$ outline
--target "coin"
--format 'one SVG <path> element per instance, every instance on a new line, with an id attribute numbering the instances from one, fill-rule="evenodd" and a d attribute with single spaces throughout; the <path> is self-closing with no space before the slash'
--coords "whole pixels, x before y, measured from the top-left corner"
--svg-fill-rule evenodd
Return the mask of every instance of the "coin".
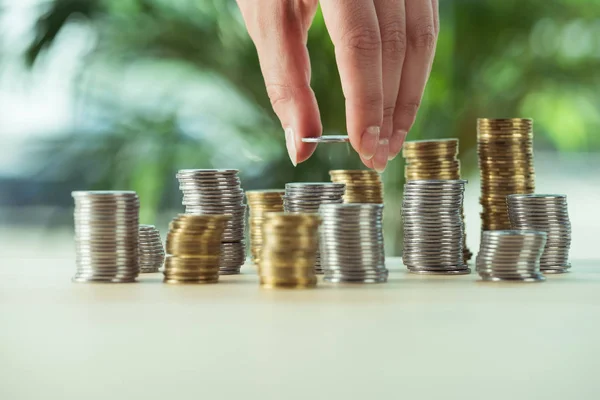
<path id="1" fill-rule="evenodd" d="M 246 191 L 246 198 L 250 213 L 249 220 L 250 247 L 252 260 L 255 265 L 258 265 L 260 261 L 260 255 L 262 250 L 263 240 L 263 223 L 265 218 L 265 214 L 269 212 L 284 212 L 283 201 L 285 190 L 273 190 L 262 190 Z"/>
<path id="2" fill-rule="evenodd" d="M 141 273 L 149 273 L 158 272 L 162 266 L 165 258 L 165 254 L 159 232 L 154 225 L 139 224 L 138 243 L 138 265 L 139 263 Z"/>
<path id="3" fill-rule="evenodd" d="M 406 181 L 416 181 L 423 180 L 430 181 L 434 180 L 449 181 L 455 181 L 460 180 L 460 162 L 457 158 L 459 149 L 459 140 L 454 138 L 448 139 L 424 140 L 408 141 L 404 143 L 403 150 L 403 155 L 406 161 L 405 170 L 405 177 Z M 463 228 L 463 256 L 465 264 L 472 257 L 472 253 L 468 248 L 466 244 L 466 235 Z M 464 211 L 461 210 L 462 219 L 464 225 Z"/>
<path id="4" fill-rule="evenodd" d="M 349 136 L 345 135 L 326 135 L 324 136 L 316 137 L 302 138 L 302 142 L 307 143 L 346 143 L 350 141 Z"/>
<path id="5" fill-rule="evenodd" d="M 136 193 L 132 191 L 75 191 L 71 193 L 75 203 L 74 217 L 76 260 L 76 271 L 73 282 L 96 282 L 115 283 L 134 282 L 140 272 L 140 267 L 138 259 L 139 199 Z"/>
<path id="6" fill-rule="evenodd" d="M 261 286 L 265 288 L 308 288 L 316 286 L 317 282 L 314 266 L 317 260 L 317 253 L 319 244 L 318 237 L 318 230 L 322 219 L 316 214 L 310 214 L 304 213 L 290 214 L 279 212 L 264 213 L 261 253 L 257 262 L 259 277 Z"/>
<path id="7" fill-rule="evenodd" d="M 246 204 L 244 202 L 244 192 L 238 175 L 239 171 L 234 169 L 184 169 L 178 171 L 177 176 L 183 195 L 182 203 L 185 207 L 186 214 L 209 215 L 226 215 L 230 217 L 224 224 L 224 231 L 221 237 L 222 243 L 238 243 L 234 246 L 223 247 L 223 255 L 221 269 L 222 274 L 238 273 L 245 260 L 245 243 L 244 239 L 245 233 Z M 244 257 L 239 256 L 243 253 Z"/>
<path id="8" fill-rule="evenodd" d="M 425 274 L 448 274 L 453 275 L 469 273 L 464 250 L 464 234 L 463 201 L 466 180 L 441 180 L 408 180 L 405 185 L 402 213 L 404 237 L 404 243 L 403 262 L 411 272 Z M 409 146 L 409 150 L 413 149 L 415 145 Z M 426 145 L 432 146 L 429 140 Z"/>
<path id="9" fill-rule="evenodd" d="M 345 191 L 345 184 L 341 183 L 321 182 L 301 182 L 299 183 L 287 183 L 285 186 L 285 194 L 283 197 L 284 210 L 289 213 L 311 214 L 319 212 L 319 207 L 323 204 L 342 204 Z M 317 247 L 317 252 L 315 266 L 315 271 L 319 274 L 323 273 L 320 263 L 320 255 Z"/>
<path id="10" fill-rule="evenodd" d="M 533 193 L 535 189 L 535 175 L 533 163 L 533 121 L 529 119 L 494 119 L 480 118 L 478 122 L 477 131 L 479 164 L 481 180 L 481 196 L 480 203 L 483 207 L 482 218 L 482 230 L 510 229 L 510 223 L 508 213 L 506 209 L 506 196 L 512 194 Z"/>
<path id="11" fill-rule="evenodd" d="M 387 281 L 388 271 L 385 265 L 384 242 L 382 229 L 383 223 L 383 204 L 366 204 L 353 203 L 351 204 L 321 204 L 319 212 L 323 221 L 320 231 L 321 264 L 324 274 L 324 280 L 331 282 L 368 283 L 379 283 Z"/>
<path id="12" fill-rule="evenodd" d="M 228 253 L 222 248 L 223 235 L 230 217 L 223 215 L 207 215 L 179 214 L 170 222 L 166 243 L 167 256 L 163 273 L 165 283 L 217 283 L 221 268 L 225 268 L 225 273 L 229 273 L 237 268 L 237 264 L 231 264 Z M 240 247 L 244 244 L 235 243 Z M 233 261 L 239 262 L 239 257 Z"/>
<path id="13" fill-rule="evenodd" d="M 540 262 L 546 241 L 546 233 L 533 230 L 496 230 L 492 231 L 483 231 L 479 253 L 476 258 L 477 271 L 483 280 L 497 282 L 505 281 L 516 282 L 539 282 L 545 280 L 540 270 Z"/>
<path id="14" fill-rule="evenodd" d="M 571 241 L 571 224 L 569 219 L 566 195 L 556 194 L 513 194 L 507 196 L 508 215 L 512 228 L 518 230 L 531 230 L 545 232 L 547 238 L 543 253 L 540 259 L 540 268 L 543 273 L 566 273 L 571 266 L 569 262 L 569 252 Z"/>
<path id="15" fill-rule="evenodd" d="M 345 184 L 345 193 L 343 197 L 345 203 L 370 203 L 383 204 L 383 184 L 379 175 L 376 171 L 368 170 L 333 170 L 329 172 L 332 182 L 337 183 Z"/>

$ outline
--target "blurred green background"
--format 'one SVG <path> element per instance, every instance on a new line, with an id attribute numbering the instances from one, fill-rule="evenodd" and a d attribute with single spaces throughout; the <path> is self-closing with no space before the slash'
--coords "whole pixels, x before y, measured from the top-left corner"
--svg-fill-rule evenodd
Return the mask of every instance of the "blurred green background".
<path id="1" fill-rule="evenodd" d="M 0 169 L 0 214 L 6 226 L 69 227 L 72 189 L 134 189 L 142 200 L 142 223 L 156 223 L 165 231 L 167 221 L 183 207 L 174 172 L 181 168 L 239 168 L 245 189 L 282 188 L 286 182 L 328 180 L 329 169 L 360 168 L 360 160 L 347 145 L 322 146 L 309 161 L 293 168 L 286 154 L 283 131 L 270 108 L 255 52 L 234 0 L 25 0 L 17 2 L 3 1 L 0 15 L 2 34 L 0 41 L 0 146 L 4 149 Z M 535 121 L 536 152 L 550 175 L 557 167 L 588 173 L 590 183 L 600 183 L 588 167 L 599 159 L 593 155 L 600 147 L 600 2 L 588 0 L 446 0 L 440 2 L 441 31 L 433 71 L 411 139 L 460 137 L 463 176 L 472 180 L 475 200 L 477 187 L 475 122 L 477 117 L 532 117 Z M 325 134 L 345 133 L 344 103 L 332 45 L 319 12 L 310 31 L 308 43 L 312 65 L 312 84 L 319 102 Z M 390 164 L 384 176 L 386 195 L 386 243 L 389 255 L 401 252 L 400 210 L 404 163 L 400 156 Z M 467 217 L 475 232 L 479 223 L 475 204 Z M 544 186 L 553 189 L 562 178 L 557 175 Z"/>

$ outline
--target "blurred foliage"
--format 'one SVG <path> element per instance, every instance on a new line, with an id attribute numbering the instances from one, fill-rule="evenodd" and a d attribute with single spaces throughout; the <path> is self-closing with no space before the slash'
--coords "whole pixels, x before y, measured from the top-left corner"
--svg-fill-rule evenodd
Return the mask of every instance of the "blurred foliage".
<path id="1" fill-rule="evenodd" d="M 133 188 L 141 194 L 144 220 L 149 223 L 160 207 L 173 207 L 179 200 L 173 175 L 179 167 L 241 167 L 245 188 L 282 187 L 285 182 L 327 180 L 329 168 L 360 168 L 359 160 L 345 145 L 319 149 L 309 161 L 293 169 L 286 156 L 282 132 L 266 95 L 257 57 L 233 0 L 52 0 L 42 9 L 26 59 L 33 66 L 60 36 L 61 29 L 72 23 L 86 26 L 93 34 L 93 43 L 77 79 L 79 106 L 85 116 L 74 133 L 42 144 L 39 155 L 44 171 L 59 174 L 65 179 L 83 175 L 91 188 Z M 600 149 L 600 136 L 592 133 L 600 128 L 598 87 L 600 83 L 600 2 L 577 0 L 503 0 L 458 0 L 440 2 L 441 31 L 434 68 L 419 117 L 409 139 L 460 137 L 464 176 L 468 176 L 475 166 L 475 121 L 477 117 L 527 116 L 536 119 L 536 145 L 563 151 Z M 319 102 L 325 134 L 345 132 L 344 101 L 332 45 L 319 12 L 307 38 L 312 64 L 312 84 Z M 400 248 L 399 215 L 403 170 L 402 160 L 392 162 L 385 175 L 387 245 L 395 251 Z M 190 97 L 181 95 L 182 90 L 200 83 L 217 88 L 224 101 L 205 99 L 191 112 L 184 113 Z M 132 79 L 138 82 L 138 96 L 133 101 L 126 90 Z"/>

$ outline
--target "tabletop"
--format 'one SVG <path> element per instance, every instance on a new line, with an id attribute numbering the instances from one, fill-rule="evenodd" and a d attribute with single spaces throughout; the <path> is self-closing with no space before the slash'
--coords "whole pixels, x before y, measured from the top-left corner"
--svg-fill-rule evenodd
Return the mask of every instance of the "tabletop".
<path id="1" fill-rule="evenodd" d="M 599 362 L 600 350 L 600 261 L 574 261 L 571 273 L 548 276 L 547 282 L 527 284 L 478 282 L 477 274 L 462 276 L 420 276 L 407 273 L 398 258 L 389 258 L 390 278 L 387 284 L 336 285 L 321 282 L 314 290 L 261 290 L 253 266 L 246 265 L 239 276 L 223 276 L 217 285 L 170 286 L 162 283 L 162 274 L 145 274 L 134 284 L 74 284 L 69 281 L 75 269 L 71 260 L 50 263 L 33 255 L 3 259 L 0 268 L 0 399 L 255 399 L 386 399 L 409 395 L 417 399 L 595 399 L 600 398 Z"/>

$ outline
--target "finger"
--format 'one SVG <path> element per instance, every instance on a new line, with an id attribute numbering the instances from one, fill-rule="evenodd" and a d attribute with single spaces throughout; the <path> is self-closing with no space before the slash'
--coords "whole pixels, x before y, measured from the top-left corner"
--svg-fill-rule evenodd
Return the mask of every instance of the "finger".
<path id="1" fill-rule="evenodd" d="M 374 157 L 378 146 L 383 116 L 382 66 L 381 57 L 381 39 L 377 17 L 373 0 L 328 0 L 321 3 L 324 18 L 335 48 L 335 52 L 346 102 L 347 127 L 351 143 L 363 159 L 370 160 Z"/>
<path id="2" fill-rule="evenodd" d="M 406 29 L 404 0 L 373 0 L 378 18 L 382 42 L 382 63 L 383 69 L 382 73 L 383 89 L 383 120 L 380 137 L 380 141 L 383 139 L 390 139 L 393 128 L 393 117 L 399 90 L 402 68 L 406 47 Z M 381 171 L 385 168 L 388 160 L 381 160 L 382 155 L 386 150 L 389 154 L 389 145 L 387 150 L 378 148 L 377 161 L 374 166 L 376 170 Z"/>
<path id="3" fill-rule="evenodd" d="M 439 23 L 439 4 L 438 0 L 431 0 L 432 2 L 432 7 L 433 15 L 434 25 L 435 35 L 439 35 L 440 24 Z"/>
<path id="4" fill-rule="evenodd" d="M 308 28 L 316 11 L 317 0 L 288 1 L 272 0 L 238 0 L 249 33 L 256 46 L 268 96 L 285 132 L 286 144 L 291 161 L 295 165 L 306 160 L 314 152 L 316 145 L 302 142 L 302 138 L 321 136 L 322 129 L 317 101 L 310 85 L 310 62 L 306 45 Z"/>
<path id="5" fill-rule="evenodd" d="M 414 123 L 419 108 L 434 56 L 435 45 L 437 38 L 433 11 L 432 0 L 406 0 L 407 42 L 406 58 L 403 67 L 399 93 L 394 114 L 394 132 L 391 141 L 391 152 L 397 154 L 401 148 L 408 132 Z"/>

